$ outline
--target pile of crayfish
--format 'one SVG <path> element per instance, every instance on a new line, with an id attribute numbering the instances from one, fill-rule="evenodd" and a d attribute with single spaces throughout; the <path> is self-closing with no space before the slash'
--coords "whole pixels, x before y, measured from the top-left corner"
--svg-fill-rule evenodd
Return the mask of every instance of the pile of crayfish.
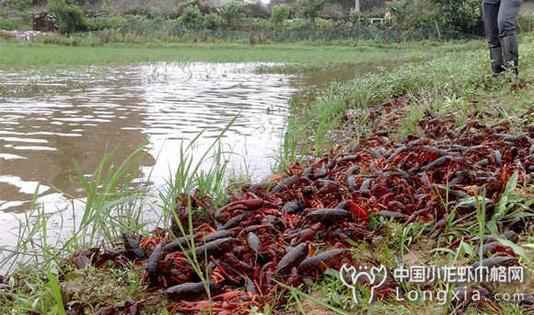
<path id="1" fill-rule="evenodd" d="M 354 241 L 372 241 L 377 233 L 368 227 L 372 217 L 382 217 L 408 224 L 414 222 L 433 223 L 433 233 L 439 233 L 447 221 L 450 209 L 455 208 L 457 217 L 474 215 L 476 205 L 470 197 L 483 195 L 489 217 L 512 175 L 522 184 L 532 183 L 534 170 L 534 126 L 526 126 L 512 135 L 512 127 L 507 123 L 485 125 L 472 118 L 459 128 L 452 117 L 435 117 L 429 114 L 419 122 L 420 134 L 397 141 L 389 131 L 378 128 L 355 146 L 339 147 L 317 160 L 291 166 L 283 176 L 274 177 L 270 182 L 246 186 L 232 196 L 230 202 L 221 208 L 215 209 L 207 198 L 194 195 L 178 197 L 177 220 L 187 227 L 187 210 L 204 209 L 208 214 L 206 219 L 193 219 L 193 234 L 184 233 L 175 225 L 174 232 L 158 230 L 148 237 L 123 236 L 124 249 L 112 255 L 93 255 L 90 263 L 99 265 L 105 260 L 113 260 L 115 264 L 123 265 L 132 260 L 143 265 L 147 290 L 157 291 L 168 297 L 168 309 L 174 313 L 199 314 L 207 311 L 216 314 L 248 314 L 250 309 L 271 302 L 281 286 L 297 286 L 317 278 L 328 268 L 338 268 L 345 263 L 357 265 L 351 248 Z M 494 246 L 491 255 L 513 259 L 513 252 L 503 246 Z M 382 110 L 389 111 L 402 104 L 398 100 L 382 105 Z M 510 230 L 525 229 L 525 221 L 510 222 Z M 192 260 L 205 270 L 204 279 L 199 276 Z M 72 257 L 79 264 L 87 260 L 88 254 Z M 386 298 L 389 293 L 386 285 L 378 294 L 378 298 Z"/>

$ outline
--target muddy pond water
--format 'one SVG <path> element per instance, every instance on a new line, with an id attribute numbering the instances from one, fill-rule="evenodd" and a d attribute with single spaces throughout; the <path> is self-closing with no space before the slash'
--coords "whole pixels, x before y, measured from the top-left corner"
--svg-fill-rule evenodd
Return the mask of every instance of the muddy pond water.
<path id="1" fill-rule="evenodd" d="M 71 198 L 83 198 L 78 176 L 92 174 L 103 157 L 109 152 L 115 161 L 121 161 L 140 146 L 146 145 L 136 173 L 140 183 L 149 180 L 154 189 L 163 186 L 180 155 L 180 146 L 202 133 L 195 148 L 201 153 L 235 118 L 233 123 L 225 133 L 221 142 L 225 151 L 232 152 L 229 156 L 230 172 L 258 179 L 269 175 L 278 155 L 287 123 L 290 98 L 301 89 L 332 80 L 331 74 L 325 76 L 325 80 L 311 80 L 309 76 L 261 73 L 258 67 L 265 68 L 265 64 L 204 63 L 176 64 L 161 63 L 123 66 L 107 66 L 48 70 L 0 70 L 0 223 L 1 229 L 0 246 L 12 243 L 18 227 L 17 217 L 29 209 L 36 191 L 39 202 L 49 211 L 58 211 L 65 207 Z"/>
<path id="2" fill-rule="evenodd" d="M 60 200 L 59 191 L 69 195 L 76 195 L 79 187 L 76 176 L 93 173 L 105 153 L 110 152 L 116 160 L 123 160 L 140 145 L 147 144 L 145 155 L 140 164 L 139 177 L 145 178 L 151 173 L 150 179 L 158 187 L 169 174 L 169 169 L 179 158 L 180 145 L 203 132 L 198 144 L 199 150 L 225 128 L 237 116 L 235 121 L 224 135 L 225 150 L 232 151 L 233 168 L 244 168 L 255 177 L 267 175 L 280 145 L 287 119 L 288 100 L 296 89 L 290 85 L 290 76 L 271 74 L 257 74 L 252 64 L 192 64 L 183 65 L 160 64 L 99 68 L 72 71 L 0 73 L 0 83 L 11 92 L 0 100 L 0 211 L 23 211 L 40 183 L 39 201 L 50 204 Z M 247 165 L 241 165 L 245 154 Z"/>
<path id="3" fill-rule="evenodd" d="M 0 226 L 14 228 L 12 213 L 27 211 L 38 185 L 39 202 L 49 209 L 62 209 L 70 196 L 81 197 L 79 176 L 92 174 L 105 154 L 110 153 L 117 162 L 123 160 L 140 146 L 147 145 L 137 171 L 141 181 L 149 178 L 155 188 L 162 186 L 179 158 L 180 146 L 203 132 L 196 145 L 200 153 L 236 118 L 221 140 L 224 150 L 230 152 L 230 168 L 237 173 L 244 172 L 255 178 L 269 175 L 280 146 L 288 116 L 288 101 L 297 89 L 290 76 L 278 74 L 260 74 L 255 71 L 257 64 L 223 64 L 192 63 L 187 65 L 173 64 L 156 64 L 41 71 L 0 72 L 0 83 L 3 93 L 0 97 Z"/>

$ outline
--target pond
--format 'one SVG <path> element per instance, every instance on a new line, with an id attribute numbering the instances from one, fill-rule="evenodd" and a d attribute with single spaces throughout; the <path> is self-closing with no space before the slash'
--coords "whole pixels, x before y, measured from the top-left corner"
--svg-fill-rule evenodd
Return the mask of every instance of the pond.
<path id="1" fill-rule="evenodd" d="M 71 207 L 71 200 L 84 197 L 80 184 L 80 176 L 91 176 L 105 155 L 110 154 L 118 165 L 137 149 L 143 147 L 142 156 L 135 171 L 138 183 L 148 183 L 154 191 L 164 186 L 180 157 L 180 147 L 200 135 L 195 147 L 200 154 L 229 126 L 222 138 L 221 143 L 229 164 L 229 172 L 234 175 L 244 175 L 256 181 L 269 176 L 278 156 L 288 119 L 289 100 L 298 92 L 320 90 L 330 81 L 351 79 L 357 73 L 370 71 L 369 67 L 343 65 L 301 74 L 283 74 L 265 73 L 265 69 L 280 65 L 249 63 L 191 63 L 187 64 L 158 63 L 124 66 L 106 66 L 49 70 L 0 71 L 0 224 L 5 232 L 0 239 L 0 246 L 13 245 L 17 238 L 18 222 L 31 207 L 33 196 L 38 195 L 38 202 L 49 213 Z M 55 222 L 56 230 L 64 229 L 62 223 Z"/>
<path id="2" fill-rule="evenodd" d="M 9 229 L 16 229 L 12 213 L 23 212 L 30 208 L 33 195 L 38 188 L 39 202 L 49 209 L 62 209 L 70 197 L 81 197 L 79 176 L 92 174 L 105 154 L 110 153 L 119 163 L 140 146 L 145 145 L 144 155 L 137 170 L 140 182 L 149 178 L 154 187 L 162 186 L 179 158 L 180 146 L 203 132 L 196 144 L 200 153 L 236 118 L 224 135 L 221 142 L 225 151 L 231 152 L 229 160 L 231 171 L 237 174 L 244 172 L 250 177 L 258 179 L 269 175 L 278 153 L 288 118 L 288 101 L 297 90 L 289 75 L 258 73 L 256 64 L 210 64 L 206 63 L 174 64 L 162 64 L 96 67 L 49 71 L 0 72 L 0 83 L 3 93 L 0 98 L 0 224 Z"/>

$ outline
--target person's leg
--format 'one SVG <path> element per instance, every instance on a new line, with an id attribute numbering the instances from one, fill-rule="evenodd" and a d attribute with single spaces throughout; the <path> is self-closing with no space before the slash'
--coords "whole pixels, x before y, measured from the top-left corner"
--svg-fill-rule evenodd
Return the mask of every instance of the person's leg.
<path id="1" fill-rule="evenodd" d="M 518 74 L 519 56 L 517 37 L 517 18 L 520 10 L 521 0 L 501 0 L 501 6 L 499 11 L 498 20 L 499 35 L 503 52 L 504 66 L 507 70 L 510 69 L 517 75 Z"/>
<path id="2" fill-rule="evenodd" d="M 498 21 L 500 2 L 503 1 L 508 1 L 506 0 L 483 0 L 483 19 L 486 37 L 487 39 L 490 53 L 492 73 L 497 74 L 504 71 L 503 62 L 503 58 L 501 46 L 501 43 L 499 39 L 499 34 Z"/>

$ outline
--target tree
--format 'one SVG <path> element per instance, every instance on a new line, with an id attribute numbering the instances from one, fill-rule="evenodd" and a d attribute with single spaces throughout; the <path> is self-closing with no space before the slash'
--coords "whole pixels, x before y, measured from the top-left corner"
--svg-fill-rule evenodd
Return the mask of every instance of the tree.
<path id="1" fill-rule="evenodd" d="M 390 7 L 395 17 L 396 23 L 402 30 L 418 31 L 433 30 L 439 34 L 451 38 L 460 35 L 481 35 L 481 9 L 479 0 L 402 0 L 395 3 Z"/>
<path id="2" fill-rule="evenodd" d="M 85 17 L 81 8 L 75 5 L 67 3 L 65 0 L 56 0 L 50 2 L 50 7 L 49 12 L 56 16 L 59 30 L 62 33 L 70 34 L 75 32 L 86 31 L 88 27 Z"/>
<path id="3" fill-rule="evenodd" d="M 204 17 L 197 5 L 192 5 L 185 8 L 181 15 L 178 19 L 178 23 L 187 29 L 192 30 L 196 30 L 200 29 L 204 27 Z"/>
<path id="4" fill-rule="evenodd" d="M 232 27 L 236 26 L 241 18 L 243 13 L 240 4 L 235 1 L 232 1 L 219 10 L 219 15 L 223 18 L 224 22 L 227 26 Z"/>
<path id="5" fill-rule="evenodd" d="M 301 10 L 301 13 L 304 18 L 309 19 L 314 24 L 315 20 L 319 15 L 325 4 L 332 0 L 300 0 L 299 2 L 299 6 Z"/>
<path id="6" fill-rule="evenodd" d="M 0 1 L 0 8 L 3 7 L 19 11 L 24 11 L 32 8 L 32 0 L 7 0 L 5 1 Z"/>
<path id="7" fill-rule="evenodd" d="M 436 5 L 439 13 L 436 17 L 440 26 L 453 28 L 454 31 L 458 33 L 469 34 L 479 34 L 481 30 L 481 1 L 477 0 L 429 0 Z"/>
<path id="8" fill-rule="evenodd" d="M 276 5 L 272 7 L 271 19 L 272 23 L 275 28 L 280 29 L 285 21 L 289 18 L 290 14 L 290 10 L 288 6 L 286 5 Z"/>

